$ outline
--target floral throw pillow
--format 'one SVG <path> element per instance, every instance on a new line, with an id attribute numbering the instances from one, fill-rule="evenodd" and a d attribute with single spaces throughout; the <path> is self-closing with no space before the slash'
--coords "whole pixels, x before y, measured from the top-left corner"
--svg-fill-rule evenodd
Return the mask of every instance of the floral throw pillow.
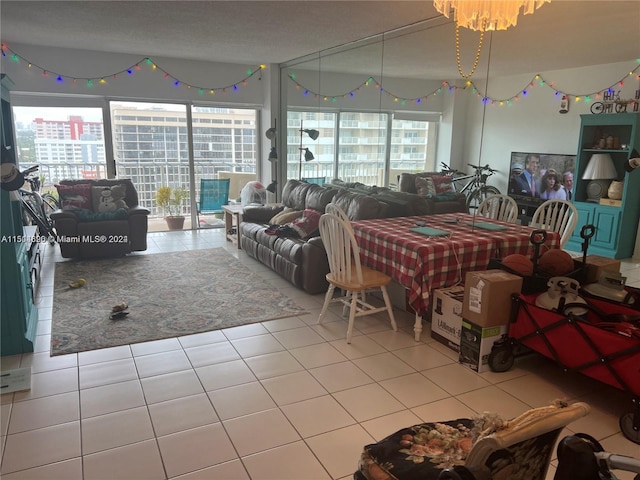
<path id="1" fill-rule="evenodd" d="M 435 185 L 431 177 L 424 177 L 416 176 L 415 181 L 416 191 L 418 195 L 423 196 L 435 196 L 437 192 L 436 191 Z"/>
<path id="2" fill-rule="evenodd" d="M 90 210 L 92 209 L 91 193 L 91 183 L 81 184 L 65 185 L 55 185 L 57 190 L 60 204 L 62 210 L 77 210 L 81 209 Z"/>
<path id="3" fill-rule="evenodd" d="M 303 210 L 295 210 L 287 208 L 281 212 L 277 214 L 269 220 L 269 225 L 284 225 L 294 221 L 303 215 Z"/>

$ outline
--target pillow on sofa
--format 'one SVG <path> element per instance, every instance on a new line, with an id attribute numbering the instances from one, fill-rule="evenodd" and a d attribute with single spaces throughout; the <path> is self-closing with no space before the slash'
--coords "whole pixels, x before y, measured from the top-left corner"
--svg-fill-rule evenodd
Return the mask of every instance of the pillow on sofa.
<path id="1" fill-rule="evenodd" d="M 447 175 L 437 175 L 431 177 L 436 190 L 436 194 L 440 194 L 449 192 L 453 192 L 453 186 L 451 180 L 451 176 Z"/>
<path id="2" fill-rule="evenodd" d="M 415 185 L 417 194 L 421 196 L 434 196 L 437 194 L 436 189 L 434 182 L 431 177 L 425 177 L 415 176 Z"/>
<path id="3" fill-rule="evenodd" d="M 317 210 L 311 209 L 305 209 L 301 216 L 288 224 L 294 231 L 298 233 L 299 238 L 305 239 L 311 236 L 318 231 L 319 221 L 323 213 Z"/>
<path id="4" fill-rule="evenodd" d="M 284 225 L 289 223 L 295 220 L 303 215 L 304 210 L 294 210 L 287 207 L 282 211 L 275 215 L 267 222 L 271 225 Z"/>
<path id="5" fill-rule="evenodd" d="M 91 183 L 78 183 L 80 184 L 68 185 L 55 185 L 58 193 L 60 205 L 62 210 L 92 209 L 91 190 Z"/>
<path id="6" fill-rule="evenodd" d="M 110 186 L 93 186 L 91 190 L 92 194 L 93 211 L 97 213 L 108 212 L 112 212 L 120 208 L 129 209 L 124 199 L 126 194 L 126 186 L 121 184 Z"/>

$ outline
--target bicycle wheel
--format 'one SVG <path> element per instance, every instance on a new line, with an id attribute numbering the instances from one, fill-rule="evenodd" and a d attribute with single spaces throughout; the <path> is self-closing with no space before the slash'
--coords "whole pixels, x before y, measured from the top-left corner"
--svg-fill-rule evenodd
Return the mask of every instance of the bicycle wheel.
<path id="1" fill-rule="evenodd" d="M 50 218 L 46 217 L 44 213 L 43 208 L 36 197 L 37 194 L 30 192 L 20 192 L 23 209 L 23 218 L 26 211 L 26 216 L 29 217 L 27 225 L 34 225 L 38 227 L 38 234 L 43 237 L 50 238 L 55 238 L 55 232 L 51 224 Z"/>
<path id="2" fill-rule="evenodd" d="M 467 207 L 471 213 L 477 209 L 478 207 L 488 196 L 501 193 L 496 187 L 490 186 L 484 186 L 478 188 L 471 193 L 467 198 Z"/>

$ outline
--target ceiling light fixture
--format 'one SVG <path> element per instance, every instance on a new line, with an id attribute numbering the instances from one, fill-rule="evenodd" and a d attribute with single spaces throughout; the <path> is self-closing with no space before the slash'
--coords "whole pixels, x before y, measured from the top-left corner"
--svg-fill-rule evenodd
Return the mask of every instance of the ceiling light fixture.
<path id="1" fill-rule="evenodd" d="M 476 70 L 481 52 L 485 30 L 505 30 L 512 26 L 516 26 L 521 7 L 524 14 L 531 14 L 545 3 L 550 3 L 551 0 L 434 0 L 433 4 L 436 10 L 449 19 L 453 10 L 453 17 L 456 24 L 456 57 L 459 74 L 465 79 L 469 79 Z M 460 57 L 459 27 L 481 32 L 473 66 L 468 74 L 463 72 Z"/>

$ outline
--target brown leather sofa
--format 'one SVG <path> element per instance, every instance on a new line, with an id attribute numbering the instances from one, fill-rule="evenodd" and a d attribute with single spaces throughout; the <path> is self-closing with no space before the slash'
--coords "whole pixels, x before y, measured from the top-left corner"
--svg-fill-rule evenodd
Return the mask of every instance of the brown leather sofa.
<path id="1" fill-rule="evenodd" d="M 324 212 L 327 203 L 335 203 L 343 209 L 352 221 L 399 216 L 428 215 L 435 209 L 429 200 L 415 194 L 391 191 L 385 188 L 350 185 L 338 182 L 321 186 L 295 180 L 290 180 L 284 185 L 281 205 L 249 206 L 244 208 L 242 220 L 239 229 L 241 248 L 249 255 L 269 267 L 294 285 L 312 294 L 325 292 L 328 287 L 325 277 L 329 270 L 325 249 L 318 234 L 305 240 L 294 238 L 282 238 L 268 233 L 270 220 L 286 208 L 299 211 L 308 208 Z"/>
<path id="2" fill-rule="evenodd" d="M 91 186 L 101 186 L 110 187 L 116 185 L 124 185 L 126 190 L 124 200 L 127 206 L 126 215 L 118 215 L 117 218 L 98 220 L 91 218 L 91 211 L 58 210 L 51 214 L 58 238 L 61 254 L 65 258 L 89 258 L 122 256 L 134 251 L 143 251 L 147 249 L 147 235 L 149 210 L 138 205 L 138 198 L 136 190 L 130 179 L 103 179 L 101 180 L 62 180 L 59 184 L 64 185 L 92 184 Z"/>
<path id="3" fill-rule="evenodd" d="M 455 192 L 448 192 L 428 198 L 430 206 L 428 214 L 453 213 L 468 213 L 468 208 L 466 204 L 466 197 L 463 193 Z M 416 177 L 442 177 L 441 172 L 422 172 L 418 173 L 401 173 L 398 180 L 398 187 L 399 191 L 413 194 L 417 194 L 416 181 Z"/>

